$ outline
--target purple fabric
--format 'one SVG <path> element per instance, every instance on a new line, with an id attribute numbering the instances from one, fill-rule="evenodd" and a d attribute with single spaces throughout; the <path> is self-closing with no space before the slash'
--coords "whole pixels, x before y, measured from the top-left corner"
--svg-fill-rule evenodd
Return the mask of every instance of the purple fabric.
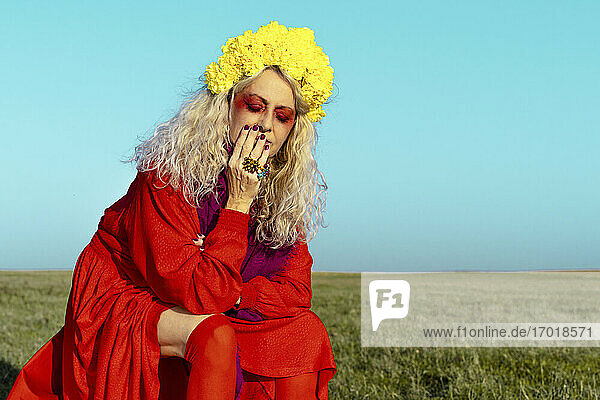
<path id="1" fill-rule="evenodd" d="M 246 255 L 241 267 L 241 273 L 242 281 L 246 282 L 259 275 L 264 276 L 268 278 L 282 269 L 288 257 L 293 254 L 293 246 L 289 246 L 274 250 L 256 241 L 255 234 L 255 225 L 251 219 L 249 223 L 248 236 L 248 247 Z M 207 235 L 216 225 L 220 209 L 225 207 L 227 199 L 227 187 L 226 172 L 224 171 L 218 176 L 217 199 L 212 195 L 207 195 L 197 210 L 200 225 L 201 233 Z M 261 315 L 249 309 L 231 309 L 224 313 L 231 317 L 251 321 L 258 321 L 263 320 Z M 238 399 L 243 382 L 242 372 L 238 348 L 236 359 L 237 368 L 236 389 L 236 399 Z M 232 149 L 228 149 L 230 153 Z"/>
<path id="2" fill-rule="evenodd" d="M 239 351 L 239 346 L 236 355 L 236 383 L 235 396 L 235 400 L 239 400 L 239 397 L 243 383 L 243 378 L 240 360 Z"/>
<path id="3" fill-rule="evenodd" d="M 256 224 L 251 219 L 249 223 L 248 236 L 248 247 L 246 255 L 241 267 L 241 273 L 242 281 L 246 282 L 259 275 L 269 277 L 281 270 L 287 259 L 292 253 L 293 246 L 289 246 L 274 250 L 257 241 L 255 235 Z M 218 196 L 216 200 L 213 195 L 208 195 L 197 209 L 201 233 L 206 235 L 213 230 L 216 225 L 220 209 L 224 207 L 227 199 L 227 183 L 224 171 L 219 175 L 218 182 Z"/>

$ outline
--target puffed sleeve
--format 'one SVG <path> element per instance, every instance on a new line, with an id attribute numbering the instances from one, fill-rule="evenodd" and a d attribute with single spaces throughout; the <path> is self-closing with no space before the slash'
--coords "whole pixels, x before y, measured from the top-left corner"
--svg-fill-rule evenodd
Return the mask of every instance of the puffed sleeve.
<path id="1" fill-rule="evenodd" d="M 313 260 L 308 250 L 307 243 L 297 244 L 292 254 L 279 272 L 269 279 L 263 276 L 257 276 L 242 284 L 241 303 L 235 308 L 242 309 L 247 309 L 257 312 L 266 319 L 278 318 L 297 315 L 305 310 L 310 309 L 312 296 L 311 283 L 311 269 Z"/>
<path id="2" fill-rule="evenodd" d="M 195 314 L 216 313 L 225 311 L 234 306 L 240 296 L 242 285 L 240 270 L 247 248 L 247 235 L 249 215 L 235 210 L 221 209 L 215 227 L 204 240 L 204 251 L 192 242 L 200 232 L 196 209 L 185 201 L 181 192 L 170 186 L 161 185 L 154 173 L 138 173 L 127 219 L 128 238 L 132 261 L 154 293 L 164 302 L 178 305 Z"/>

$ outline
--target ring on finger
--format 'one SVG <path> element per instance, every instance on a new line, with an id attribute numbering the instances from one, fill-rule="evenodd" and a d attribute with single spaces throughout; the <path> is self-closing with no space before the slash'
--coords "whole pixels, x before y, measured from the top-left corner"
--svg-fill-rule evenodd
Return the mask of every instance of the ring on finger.
<path id="1" fill-rule="evenodd" d="M 257 176 L 259 180 L 266 178 L 269 175 L 270 171 L 270 166 L 268 163 L 263 166 L 258 168 L 257 172 Z"/>
<path id="2" fill-rule="evenodd" d="M 253 173 L 257 172 L 260 167 L 258 161 L 254 159 L 249 156 L 246 156 L 243 161 L 242 164 L 242 169 L 247 172 L 252 173 Z"/>

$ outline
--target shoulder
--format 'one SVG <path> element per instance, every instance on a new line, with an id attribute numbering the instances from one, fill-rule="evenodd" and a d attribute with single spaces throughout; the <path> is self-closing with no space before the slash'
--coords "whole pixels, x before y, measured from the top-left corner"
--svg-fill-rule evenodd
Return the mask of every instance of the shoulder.
<path id="1" fill-rule="evenodd" d="M 145 171 L 138 171 L 136 178 L 141 185 L 147 186 L 150 190 L 157 191 L 165 189 L 169 192 L 174 192 L 177 185 L 173 184 L 169 175 L 157 169 Z"/>
<path id="2" fill-rule="evenodd" d="M 148 171 L 138 171 L 136 178 L 137 184 L 137 190 L 144 195 L 148 195 L 152 198 L 160 199 L 164 201 L 182 202 L 192 206 L 191 202 L 187 201 L 182 188 L 182 185 L 173 181 L 168 173 L 161 172 L 160 170 L 155 169 Z M 135 180 L 133 185 L 135 185 Z"/>
<path id="3" fill-rule="evenodd" d="M 130 188 L 131 198 L 134 204 L 134 209 L 148 209 L 155 210 L 160 213 L 170 213 L 174 212 L 178 213 L 182 211 L 186 213 L 196 213 L 196 208 L 192 202 L 188 201 L 184 195 L 180 185 L 179 187 L 170 182 L 169 176 L 156 170 L 138 171 L 135 179 Z"/>
<path id="4" fill-rule="evenodd" d="M 291 251 L 290 252 L 292 257 L 299 259 L 304 259 L 308 261 L 312 262 L 312 257 L 309 251 L 307 242 L 303 240 L 298 240 L 292 247 Z"/>

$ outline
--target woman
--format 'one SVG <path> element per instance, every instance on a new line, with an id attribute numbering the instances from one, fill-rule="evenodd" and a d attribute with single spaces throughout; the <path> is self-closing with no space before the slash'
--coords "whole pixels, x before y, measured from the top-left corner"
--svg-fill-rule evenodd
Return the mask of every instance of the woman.
<path id="1" fill-rule="evenodd" d="M 274 22 L 228 41 L 218 62 L 208 66 L 205 76 L 207 88 L 191 98 L 171 120 L 159 126 L 153 136 L 135 149 L 138 173 L 125 196 L 105 211 L 95 235 L 76 263 L 63 329 L 32 357 L 18 376 L 8 399 L 26 398 L 211 399 L 251 398 L 256 399 L 328 398 L 327 384 L 336 371 L 330 341 L 322 321 L 309 310 L 312 296 L 310 278 L 312 260 L 306 244 L 320 223 L 325 188 L 313 157 L 316 134 L 312 123 L 325 115 L 321 106 L 331 93 L 332 70 L 309 29 L 288 29 Z"/>

